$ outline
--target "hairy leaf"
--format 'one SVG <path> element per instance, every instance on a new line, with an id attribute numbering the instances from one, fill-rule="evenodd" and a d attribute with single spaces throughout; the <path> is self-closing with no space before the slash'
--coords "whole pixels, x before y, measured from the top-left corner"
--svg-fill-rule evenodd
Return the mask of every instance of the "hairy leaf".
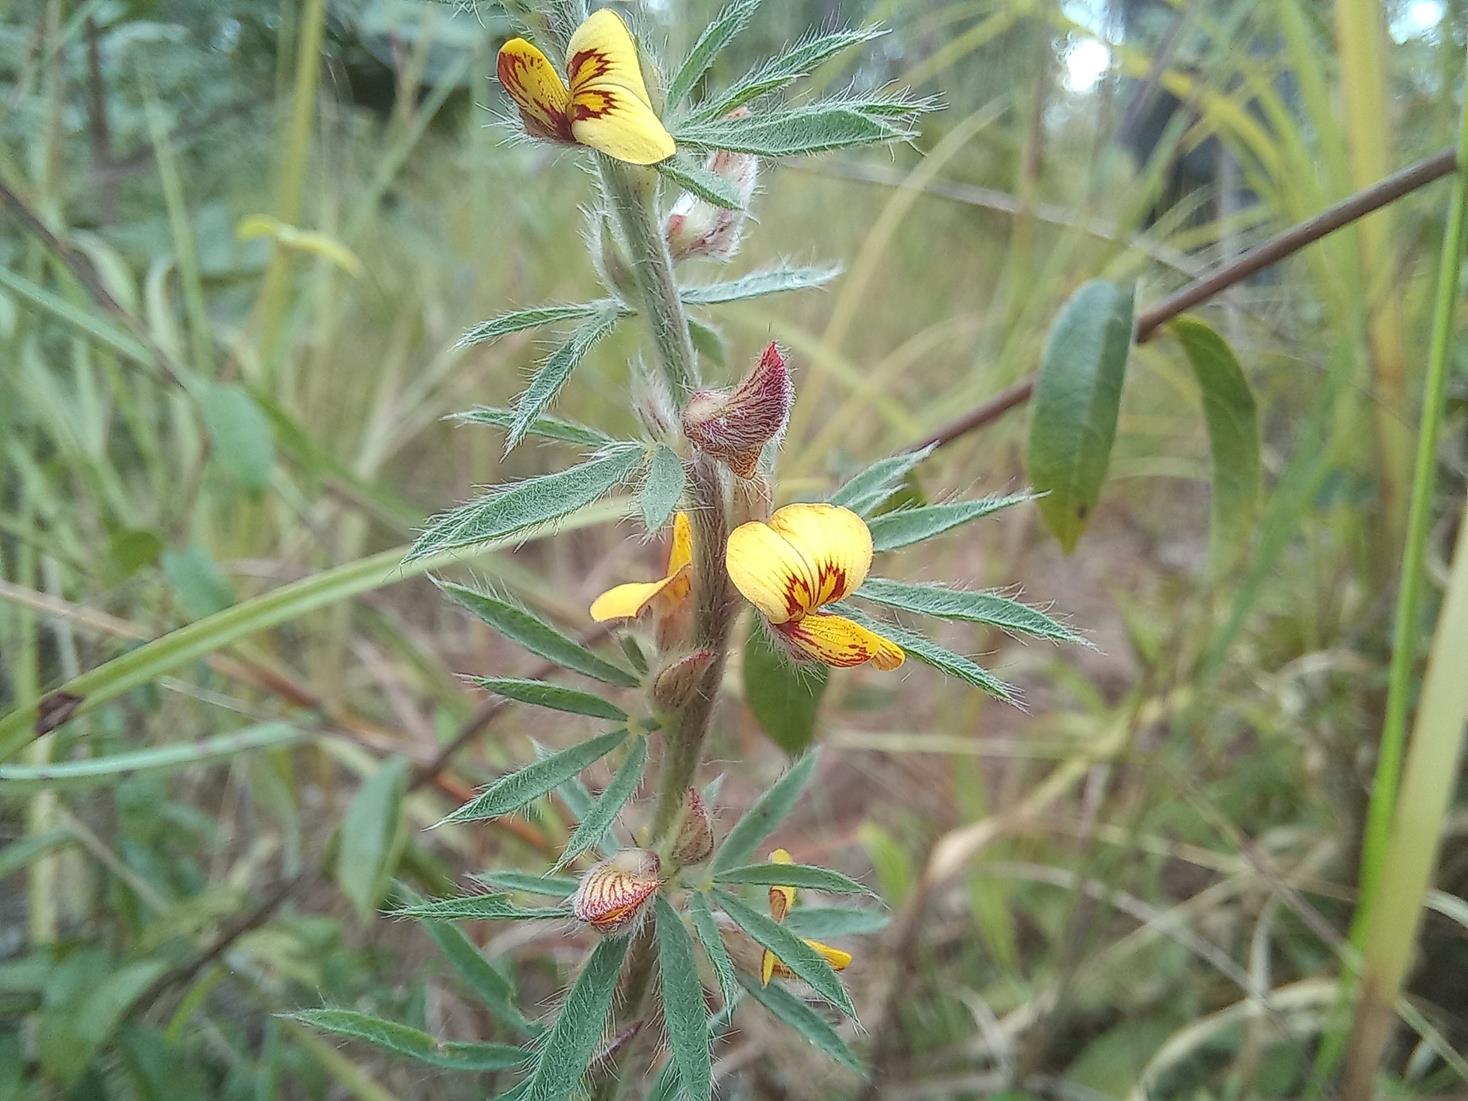
<path id="1" fill-rule="evenodd" d="M 464 547 L 524 532 L 566 516 L 598 500 L 629 475 L 644 458 L 643 448 L 622 446 L 571 468 L 502 487 L 436 517 L 404 556 L 405 565 L 446 550 Z"/>
<path id="2" fill-rule="evenodd" d="M 728 210 L 742 210 L 744 205 L 740 194 L 728 180 L 696 163 L 690 162 L 680 163 L 675 157 L 658 163 L 657 169 L 663 176 L 678 187 L 715 206 Z"/>
<path id="3" fill-rule="evenodd" d="M 666 98 L 666 111 L 671 112 L 686 99 L 713 62 L 734 37 L 748 24 L 758 8 L 761 0 L 733 0 L 705 28 L 669 83 Z"/>
<path id="4" fill-rule="evenodd" d="M 778 268 L 755 272 L 730 281 L 684 287 L 680 293 L 685 303 L 698 305 L 720 304 L 794 290 L 820 288 L 834 279 L 842 272 L 838 266 L 822 267 Z"/>
<path id="5" fill-rule="evenodd" d="M 287 1016 L 292 1019 L 322 1031 L 363 1041 L 392 1053 L 445 1069 L 472 1071 L 505 1070 L 525 1065 L 529 1056 L 524 1049 L 507 1045 L 487 1043 L 442 1042 L 427 1033 L 400 1023 L 386 1020 L 351 1010 L 327 1008 L 301 1011 Z"/>
<path id="6" fill-rule="evenodd" d="M 611 826 L 622 809 L 640 785 L 648 756 L 647 738 L 635 736 L 627 758 L 573 833 L 553 870 L 562 868 L 601 839 Z"/>
<path id="7" fill-rule="evenodd" d="M 638 495 L 638 501 L 648 532 L 657 533 L 667 521 L 682 496 L 686 480 L 686 473 L 681 459 L 667 446 L 659 444 L 653 454 L 645 481 Z"/>
<path id="8" fill-rule="evenodd" d="M 1046 494 L 1037 507 L 1067 554 L 1073 550 L 1100 498 L 1116 430 L 1122 384 L 1133 331 L 1133 291 L 1097 279 L 1083 285 L 1064 306 L 1051 328 L 1034 390 L 1026 462 L 1033 487 Z"/>
<path id="9" fill-rule="evenodd" d="M 880 552 L 900 548 L 937 536 L 965 523 L 991 515 L 1004 509 L 1035 500 L 1034 494 L 1016 494 L 1005 496 L 902 509 L 875 518 L 869 523 L 875 550 Z"/>
<path id="10" fill-rule="evenodd" d="M 1014 690 L 968 658 L 949 650 L 925 636 L 896 624 L 880 620 L 846 604 L 835 604 L 832 609 L 860 624 L 893 640 L 911 657 L 948 675 L 964 681 L 1005 702 L 1017 702 Z"/>
<path id="11" fill-rule="evenodd" d="M 342 821 L 337 852 L 336 879 L 363 919 L 371 915 L 386 891 L 405 837 L 401 830 L 401 804 L 407 781 L 407 760 L 395 757 L 380 765 L 361 787 L 352 800 Z"/>
<path id="12" fill-rule="evenodd" d="M 528 427 L 525 434 L 582 446 L 597 450 L 619 443 L 600 431 L 557 416 L 543 414 L 535 419 Z M 471 409 L 450 415 L 449 419 L 462 424 L 481 424 L 508 429 L 514 425 L 516 417 L 515 410 L 498 407 L 478 406 Z M 621 446 L 634 446 L 629 442 L 621 441 Z"/>
<path id="13" fill-rule="evenodd" d="M 518 702 L 551 710 L 600 718 L 618 722 L 626 720 L 628 716 L 622 708 L 591 693 L 544 681 L 516 678 L 470 677 L 472 683 L 493 693 Z"/>
<path id="14" fill-rule="evenodd" d="M 516 401 L 514 419 L 507 436 L 504 449 L 506 454 L 521 442 L 554 399 L 573 371 L 594 345 L 612 331 L 620 315 L 616 308 L 610 307 L 593 315 L 545 360 L 527 388 Z"/>
<path id="15" fill-rule="evenodd" d="M 395 916 L 415 918 L 420 920 L 434 922 L 466 920 L 532 920 L 565 918 L 571 916 L 565 907 L 521 907 L 503 893 L 435 899 L 409 904 L 394 912 Z"/>
<path id="16" fill-rule="evenodd" d="M 820 102 L 776 113 L 756 114 L 688 122 L 677 130 L 676 141 L 683 148 L 710 150 L 719 149 L 773 158 L 816 154 L 851 147 L 907 141 L 915 135 L 900 117 L 884 118 L 844 100 Z"/>
<path id="17" fill-rule="evenodd" d="M 775 1016 L 825 1054 L 849 1070 L 864 1076 L 868 1070 L 829 1024 L 809 1006 L 778 984 L 763 986 L 753 976 L 741 975 L 740 980 L 746 991 Z"/>
<path id="18" fill-rule="evenodd" d="M 636 687 L 640 682 L 636 676 L 600 657 L 579 643 L 569 638 L 522 607 L 452 582 L 439 582 L 440 589 L 499 633 L 537 655 L 566 668 L 604 682 L 625 687 Z"/>
<path id="19" fill-rule="evenodd" d="M 864 516 L 868 515 L 890 497 L 914 468 L 933 453 L 933 445 L 919 450 L 903 453 L 879 460 L 851 478 L 828 498 L 828 503 L 844 507 Z"/>
<path id="20" fill-rule="evenodd" d="M 785 87 L 807 74 L 823 62 L 841 51 L 885 35 L 889 29 L 878 25 L 864 28 L 845 28 L 825 34 L 814 33 L 802 39 L 779 55 L 764 62 L 737 80 L 725 91 L 700 104 L 691 118 L 698 121 L 717 119 L 760 97 Z"/>
<path id="21" fill-rule="evenodd" d="M 627 730 L 617 730 L 596 737 L 544 758 L 502 777 L 469 802 L 441 820 L 436 826 L 457 822 L 491 819 L 513 812 L 546 794 L 622 744 L 628 736 Z"/>
<path id="22" fill-rule="evenodd" d="M 665 1062 L 664 1066 L 647 1097 L 647 1101 L 678 1101 L 691 1095 L 683 1092 L 675 1060 L 670 1059 Z M 734 997 L 727 1001 L 718 1013 L 708 1018 L 707 1030 L 710 1040 L 716 1040 L 725 1033 L 731 1022 L 739 1001 L 739 992 L 736 986 L 733 992 Z"/>
<path id="23" fill-rule="evenodd" d="M 806 982 L 819 995 L 854 1020 L 856 1016 L 855 1009 L 834 971 L 824 958 L 800 938 L 769 917 L 722 891 L 716 891 L 715 896 L 721 908 L 758 943 L 769 950 L 795 975 Z"/>
<path id="24" fill-rule="evenodd" d="M 816 866 L 797 864 L 764 863 L 743 866 L 717 872 L 713 878 L 717 884 L 750 884 L 793 887 L 843 893 L 874 894 L 865 885 L 839 872 Z"/>
<path id="25" fill-rule="evenodd" d="M 676 1066 L 686 1098 L 707 1100 L 712 1092 L 711 1061 L 706 1009 L 691 939 L 681 919 L 660 893 L 655 899 L 656 927 L 659 955 L 659 970 L 665 1022 Z"/>
<path id="26" fill-rule="evenodd" d="M 617 307 L 617 303 L 610 298 L 587 303 L 545 306 L 515 311 L 490 319 L 466 331 L 455 346 L 462 348 L 492 340 L 503 335 L 569 320 L 580 320 Z"/>
<path id="27" fill-rule="evenodd" d="M 610 937 L 600 941 L 571 990 L 556 1022 L 547 1035 L 525 1094 L 528 1101 L 562 1101 L 570 1095 L 585 1074 L 591 1058 L 605 1031 L 608 1012 L 616 990 L 618 977 L 630 938 Z"/>
<path id="28" fill-rule="evenodd" d="M 524 1035 L 535 1035 L 542 1028 L 525 1017 L 516 1005 L 516 992 L 512 984 L 457 927 L 444 922 L 424 921 L 423 925 L 455 970 L 491 1013 Z"/>
<path id="29" fill-rule="evenodd" d="M 690 896 L 689 910 L 698 939 L 716 974 L 724 1004 L 728 1006 L 736 999 L 735 972 L 705 894 L 698 891 Z"/>
<path id="30" fill-rule="evenodd" d="M 869 577 L 857 593 L 859 597 L 902 610 L 947 619 L 987 624 L 1006 631 L 1088 646 L 1092 644 L 1064 624 L 1033 608 L 994 592 L 973 592 L 935 584 L 907 583 Z"/>
<path id="31" fill-rule="evenodd" d="M 1224 570 L 1236 563 L 1247 546 L 1256 520 L 1261 484 L 1260 435 L 1256 403 L 1251 388 L 1230 346 L 1221 335 L 1196 318 L 1180 317 L 1169 326 L 1179 338 L 1201 390 L 1209 439 L 1213 474 L 1209 553 L 1216 570 Z"/>
<path id="32" fill-rule="evenodd" d="M 507 870 L 498 870 L 477 874 L 472 877 L 486 886 L 506 891 L 516 891 L 558 898 L 567 898 L 577 889 L 578 883 L 573 877 L 534 874 Z"/>
<path id="33" fill-rule="evenodd" d="M 889 924 L 889 916 L 881 911 L 836 907 L 821 907 L 811 906 L 792 909 L 786 916 L 785 926 L 799 936 L 822 940 L 850 936 L 872 934 L 880 931 Z"/>
<path id="34" fill-rule="evenodd" d="M 829 679 L 827 666 L 810 663 L 795 664 L 759 623 L 752 623 L 743 650 L 742 677 L 745 700 L 765 733 L 779 746 L 791 755 L 798 755 L 809 746 L 814 736 L 819 707 Z"/>
<path id="35" fill-rule="evenodd" d="M 741 865 L 753 854 L 760 844 L 788 814 L 813 773 L 819 758 L 819 750 L 811 750 L 804 755 L 777 781 L 766 790 L 729 832 L 714 858 L 711 867 L 715 873 Z"/>

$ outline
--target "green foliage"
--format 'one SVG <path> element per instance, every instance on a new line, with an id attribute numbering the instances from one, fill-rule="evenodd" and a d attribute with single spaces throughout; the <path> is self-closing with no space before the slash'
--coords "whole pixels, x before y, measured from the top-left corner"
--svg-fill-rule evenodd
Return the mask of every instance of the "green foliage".
<path id="1" fill-rule="evenodd" d="M 503 894 L 491 894 L 437 899 L 411 903 L 394 912 L 396 916 L 413 918 L 428 922 L 437 922 L 467 920 L 531 920 L 566 919 L 570 912 L 563 907 L 522 907 Z"/>
<path id="2" fill-rule="evenodd" d="M 809 1006 L 778 984 L 763 985 L 754 977 L 740 974 L 739 980 L 744 989 L 772 1014 L 837 1063 L 860 1075 L 867 1074 L 866 1067 L 826 1021 Z"/>
<path id="3" fill-rule="evenodd" d="M 821 288 L 841 274 L 839 266 L 821 267 L 780 267 L 757 271 L 733 280 L 681 287 L 680 293 L 683 301 L 690 305 L 710 305 L 734 302 L 795 290 Z"/>
<path id="4" fill-rule="evenodd" d="M 301 1011 L 288 1015 L 288 1019 L 297 1021 L 324 1032 L 362 1041 L 393 1054 L 448 1070 L 469 1071 L 507 1070 L 523 1066 L 528 1060 L 527 1051 L 513 1046 L 490 1043 L 442 1042 L 424 1032 L 403 1024 L 344 1009 L 326 1008 Z"/>
<path id="5" fill-rule="evenodd" d="M 669 83 L 666 98 L 667 111 L 674 111 L 689 96 L 712 63 L 739 32 L 745 28 L 759 7 L 761 0 L 733 0 L 706 26 Z"/>
<path id="6" fill-rule="evenodd" d="M 859 882 L 834 870 L 803 864 L 762 863 L 737 867 L 715 872 L 714 881 L 720 884 L 736 884 L 781 885 L 839 893 L 872 894 L 871 890 Z"/>
<path id="7" fill-rule="evenodd" d="M 370 916 L 385 893 L 407 838 L 400 811 L 407 780 L 408 762 L 401 758 L 393 758 L 380 765 L 360 788 L 343 817 L 337 849 L 336 879 L 362 919 Z"/>
<path id="8" fill-rule="evenodd" d="M 739 78 L 727 89 L 699 105 L 691 117 L 697 121 L 713 121 L 759 98 L 787 87 L 845 49 L 871 41 L 888 33 L 887 28 L 875 25 L 865 28 L 847 28 L 828 33 L 813 33 Z"/>
<path id="9" fill-rule="evenodd" d="M 536 1035 L 542 1028 L 522 1015 L 516 1004 L 516 990 L 513 982 L 488 960 L 478 946 L 454 925 L 444 922 L 424 921 L 423 925 L 449 963 L 492 1015 L 524 1035 Z"/>
<path id="10" fill-rule="evenodd" d="M 868 516 L 891 497 L 917 465 L 933 453 L 932 446 L 878 460 L 845 482 L 828 499 L 828 503 L 847 508 L 863 516 Z"/>
<path id="11" fill-rule="evenodd" d="M 1180 341 L 1202 393 L 1213 467 L 1210 554 L 1216 569 L 1227 569 L 1246 552 L 1257 516 L 1261 482 L 1260 433 L 1256 403 L 1247 380 L 1231 348 L 1217 332 L 1196 318 L 1180 317 L 1169 326 Z"/>
<path id="12" fill-rule="evenodd" d="M 202 619 L 223 611 L 236 603 L 237 595 L 227 576 L 205 548 L 196 543 L 181 550 L 169 549 L 162 554 L 163 570 L 173 589 L 182 610 L 192 619 Z"/>
<path id="13" fill-rule="evenodd" d="M 543 413 L 524 428 L 524 434 L 577 445 L 596 451 L 619 442 L 597 430 L 566 419 Z M 460 424 L 484 424 L 509 430 L 516 422 L 517 411 L 498 407 L 477 406 L 469 410 L 454 414 L 450 418 Z"/>
<path id="14" fill-rule="evenodd" d="M 645 481 L 638 495 L 638 502 L 648 531 L 656 533 L 664 526 L 682 497 L 686 481 L 686 473 L 681 459 L 668 446 L 659 444 L 654 450 Z"/>
<path id="15" fill-rule="evenodd" d="M 640 786 L 648 757 L 647 737 L 634 737 L 626 759 L 608 785 L 579 824 L 553 868 L 557 870 L 568 864 L 583 852 L 598 843 L 612 825 L 622 809 Z"/>
<path id="16" fill-rule="evenodd" d="M 789 911 L 785 920 L 786 927 L 799 936 L 822 940 L 846 936 L 865 935 L 879 932 L 889 924 L 888 915 L 879 911 L 837 907 L 802 906 Z"/>
<path id="17" fill-rule="evenodd" d="M 627 730 L 617 730 L 596 737 L 544 758 L 502 777 L 472 800 L 444 818 L 437 825 L 489 819 L 512 813 L 554 789 L 621 745 L 628 736 Z"/>
<path id="18" fill-rule="evenodd" d="M 1017 702 L 1013 689 L 968 658 L 949 650 L 925 636 L 896 624 L 879 620 L 845 604 L 836 604 L 832 608 L 859 624 L 884 635 L 895 642 L 911 657 L 949 676 L 966 682 L 1005 702 Z"/>
<path id="19" fill-rule="evenodd" d="M 551 710 L 621 722 L 628 718 L 627 713 L 617 705 L 591 693 L 550 682 L 517 678 L 483 677 L 470 677 L 470 682 L 490 692 L 518 702 Z"/>
<path id="20" fill-rule="evenodd" d="M 245 490 L 255 493 L 263 492 L 269 485 L 275 461 L 274 437 L 270 421 L 246 390 L 236 384 L 208 383 L 201 388 L 199 398 L 203 417 L 209 433 L 214 461 Z"/>
<path id="21" fill-rule="evenodd" d="M 554 1025 L 544 1039 L 525 1095 L 528 1101 L 560 1101 L 571 1093 L 586 1072 L 591 1058 L 605 1031 L 607 1017 L 629 941 L 626 937 L 604 938 L 596 947 L 571 990 Z"/>
<path id="22" fill-rule="evenodd" d="M 607 661 L 557 630 L 523 607 L 452 582 L 440 582 L 440 589 L 500 634 L 519 644 L 531 652 L 563 667 L 603 682 L 624 687 L 636 687 L 640 681 L 633 674 Z"/>
<path id="23" fill-rule="evenodd" d="M 730 830 L 714 856 L 711 867 L 715 873 L 741 865 L 754 853 L 760 844 L 789 813 L 814 772 L 819 759 L 819 750 L 811 750 L 802 756 L 782 777 L 769 787 Z"/>
<path id="24" fill-rule="evenodd" d="M 772 919 L 722 891 L 714 891 L 715 897 L 721 909 L 758 943 L 767 949 L 796 976 L 809 984 L 818 995 L 854 1020 L 856 1016 L 855 1009 L 835 973 L 825 959 L 800 938 Z"/>
<path id="25" fill-rule="evenodd" d="M 858 101 L 839 98 L 779 111 L 688 122 L 678 128 L 675 137 L 680 146 L 693 149 L 722 150 L 774 158 L 812 155 L 835 150 L 910 140 L 916 133 L 908 124 L 909 117 L 923 108 L 914 101 Z"/>
<path id="26" fill-rule="evenodd" d="M 631 474 L 645 457 L 641 447 L 618 446 L 589 461 L 559 472 L 535 477 L 498 490 L 439 515 L 419 537 L 402 560 L 406 566 L 438 553 L 519 534 L 562 518 L 598 500 Z"/>
<path id="27" fill-rule="evenodd" d="M 542 875 L 511 871 L 491 871 L 475 875 L 475 879 L 487 886 L 508 891 L 518 891 L 565 899 L 576 890 L 577 881 L 569 876 Z"/>
<path id="28" fill-rule="evenodd" d="M 743 199 L 732 184 L 720 176 L 691 161 L 681 163 L 676 157 L 658 163 L 657 169 L 669 182 L 715 206 L 728 210 L 743 210 Z"/>
<path id="29" fill-rule="evenodd" d="M 869 577 L 857 592 L 857 596 L 892 608 L 945 619 L 987 624 L 1011 633 L 1029 635 L 1056 641 L 1090 646 L 1089 642 L 1062 623 L 1038 610 L 993 592 L 973 592 L 936 584 L 907 583 Z"/>
<path id="30" fill-rule="evenodd" d="M 690 896 L 689 909 L 695 932 L 704 952 L 715 972 L 725 1007 L 732 1005 L 737 997 L 734 968 L 720 934 L 706 894 L 699 892 Z"/>
<path id="31" fill-rule="evenodd" d="M 1100 497 L 1115 436 L 1122 386 L 1133 330 L 1133 291 L 1095 279 L 1083 285 L 1068 301 L 1050 329 L 1032 403 L 1026 461 L 1032 486 L 1045 495 L 1038 506 L 1049 527 L 1067 553 L 1073 550 Z"/>
<path id="32" fill-rule="evenodd" d="M 618 308 L 610 306 L 595 313 L 546 359 L 525 391 L 516 402 L 514 419 L 510 427 L 505 444 L 506 454 L 519 444 L 532 429 L 568 379 L 571 373 L 596 343 L 612 332 L 621 314 Z"/>
<path id="33" fill-rule="evenodd" d="M 490 319 L 467 331 L 458 341 L 458 347 L 466 347 L 490 341 L 504 335 L 570 320 L 582 320 L 610 312 L 624 310 L 613 299 L 603 299 L 587 303 L 545 306 L 515 311 Z"/>
<path id="34" fill-rule="evenodd" d="M 684 1096 L 694 1101 L 710 1098 L 712 1091 L 711 1062 L 706 1008 L 691 939 L 681 919 L 660 893 L 655 900 L 656 928 L 660 982 L 665 1023 Z"/>
<path id="35" fill-rule="evenodd" d="M 822 665 L 798 666 L 783 652 L 765 629 L 757 623 L 751 623 L 743 649 L 742 678 L 745 700 L 765 733 L 788 754 L 797 755 L 809 746 L 814 737 L 819 706 L 829 679 L 829 670 Z"/>
<path id="36" fill-rule="evenodd" d="M 902 509 L 876 517 L 869 523 L 875 552 L 888 551 L 911 545 L 937 536 L 963 524 L 1036 499 L 1033 494 L 1016 494 L 1000 497 Z"/>
<path id="37" fill-rule="evenodd" d="M 93 1060 L 118 1030 L 130 1008 L 167 968 L 162 959 L 119 961 L 100 949 L 85 947 L 63 958 L 47 975 L 36 1040 L 41 1067 L 62 1085 L 74 1086 L 83 1078 Z"/>

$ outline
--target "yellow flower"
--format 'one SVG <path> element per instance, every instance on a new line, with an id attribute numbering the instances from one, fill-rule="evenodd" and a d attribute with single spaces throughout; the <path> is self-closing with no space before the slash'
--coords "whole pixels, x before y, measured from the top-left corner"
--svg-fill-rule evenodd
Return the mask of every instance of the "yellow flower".
<path id="1" fill-rule="evenodd" d="M 772 917 L 778 922 L 782 922 L 793 906 L 797 890 L 791 886 L 772 886 L 769 890 L 769 906 Z M 802 938 L 803 942 L 820 954 L 836 971 L 843 971 L 851 962 L 852 958 L 849 953 L 808 938 Z M 793 973 L 767 948 L 763 953 L 761 964 L 761 985 L 767 985 L 773 976 L 785 979 L 794 978 Z M 789 864 L 793 862 L 791 854 L 782 848 L 770 852 L 770 863 Z"/>
<path id="2" fill-rule="evenodd" d="M 621 584 L 601 594 L 590 606 L 590 616 L 596 623 L 614 619 L 635 618 L 650 608 L 655 619 L 660 647 L 667 649 L 684 633 L 691 611 L 693 541 L 691 523 L 686 513 L 680 511 L 674 515 L 673 537 L 664 578 L 656 581 Z"/>
<path id="3" fill-rule="evenodd" d="M 509 40 L 499 51 L 497 67 L 499 79 L 518 107 L 527 132 L 541 139 L 586 145 L 618 160 L 645 166 L 661 161 L 675 153 L 674 141 L 654 111 L 641 72 L 636 45 L 619 16 L 605 8 L 590 16 L 572 35 L 566 55 L 570 89 L 540 49 L 521 37 Z"/>
<path id="4" fill-rule="evenodd" d="M 896 643 L 842 616 L 818 611 L 823 605 L 838 601 L 857 589 L 866 578 L 873 554 L 872 536 L 863 519 L 847 509 L 826 504 L 792 504 L 777 510 L 767 523 L 756 521 L 741 525 L 729 534 L 726 557 L 728 574 L 734 585 L 763 615 L 775 633 L 797 659 L 819 661 L 834 667 L 852 667 L 870 662 L 881 670 L 892 670 L 902 665 L 906 655 Z"/>

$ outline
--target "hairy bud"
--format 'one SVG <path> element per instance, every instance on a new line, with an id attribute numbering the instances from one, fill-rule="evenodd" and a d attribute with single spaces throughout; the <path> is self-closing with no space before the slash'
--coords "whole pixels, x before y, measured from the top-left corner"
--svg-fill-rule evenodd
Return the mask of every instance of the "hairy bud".
<path id="1" fill-rule="evenodd" d="M 664 232 L 671 255 L 675 261 L 695 256 L 727 261 L 738 252 L 748 221 L 748 209 L 758 182 L 758 158 L 752 155 L 718 151 L 706 158 L 705 169 L 728 183 L 740 199 L 740 210 L 727 210 L 688 192 L 682 193 L 674 203 L 665 222 Z M 741 108 L 730 117 L 748 114 L 747 109 Z"/>
<path id="2" fill-rule="evenodd" d="M 614 935 L 630 931 L 640 924 L 660 883 L 661 861 L 655 853 L 642 849 L 626 849 L 597 864 L 584 874 L 572 899 L 572 910 L 577 919 L 604 935 Z"/>
<path id="3" fill-rule="evenodd" d="M 682 865 L 701 863 L 711 855 L 714 845 L 713 826 L 710 814 L 699 792 L 690 786 L 687 791 L 683 821 L 673 849 L 673 859 Z"/>
<path id="4" fill-rule="evenodd" d="M 783 434 L 794 399 L 794 388 L 784 359 L 774 342 L 768 345 L 756 366 L 734 389 L 725 391 L 701 390 L 691 395 L 682 417 L 684 434 L 697 448 L 721 459 L 741 478 L 752 478 L 757 468 L 761 451 L 765 444 Z"/>
<path id="5" fill-rule="evenodd" d="M 701 649 L 666 662 L 655 676 L 652 687 L 652 697 L 658 706 L 667 709 L 675 709 L 681 707 L 689 701 L 698 689 L 704 674 L 717 655 L 713 649 Z"/>

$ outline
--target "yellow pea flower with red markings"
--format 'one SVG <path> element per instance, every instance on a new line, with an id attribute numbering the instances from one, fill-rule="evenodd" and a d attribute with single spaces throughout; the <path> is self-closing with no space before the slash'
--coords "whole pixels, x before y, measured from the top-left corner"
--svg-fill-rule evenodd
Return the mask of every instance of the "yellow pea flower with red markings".
<path id="1" fill-rule="evenodd" d="M 673 536 L 664 577 L 656 581 L 624 583 L 601 594 L 590 606 L 590 617 L 597 622 L 619 619 L 633 619 L 651 609 L 660 647 L 667 648 L 683 636 L 691 618 L 693 539 L 691 523 L 687 513 L 677 512 L 674 517 Z"/>
<path id="2" fill-rule="evenodd" d="M 874 549 L 870 531 L 859 515 L 842 507 L 825 504 L 791 504 L 776 511 L 767 522 L 755 521 L 738 526 L 727 538 L 726 565 L 730 579 L 741 594 L 760 611 L 778 639 L 796 659 L 818 661 L 833 667 L 851 667 L 869 663 L 884 671 L 899 668 L 906 658 L 898 644 L 840 615 L 821 611 L 821 606 L 839 601 L 859 588 L 869 571 Z"/>
<path id="3" fill-rule="evenodd" d="M 782 923 L 794 904 L 797 890 L 792 886 L 771 886 L 769 890 L 769 907 L 774 921 Z M 808 938 L 801 938 L 805 943 L 819 954 L 837 971 L 843 971 L 851 962 L 852 958 L 849 953 Z M 761 981 L 764 986 L 774 977 L 789 979 L 794 977 L 793 973 L 767 948 L 763 953 L 761 964 Z M 770 863 L 787 864 L 794 862 L 788 850 L 781 848 L 770 852 Z"/>
<path id="4" fill-rule="evenodd" d="M 497 65 L 499 79 L 517 106 L 527 132 L 534 137 L 555 142 L 583 144 L 615 159 L 638 165 L 651 165 L 674 154 L 675 142 L 654 111 L 643 77 L 635 44 L 623 21 L 613 12 L 604 8 L 587 18 L 573 34 L 566 50 L 569 87 L 546 56 L 523 37 L 509 40 L 500 48 Z"/>

